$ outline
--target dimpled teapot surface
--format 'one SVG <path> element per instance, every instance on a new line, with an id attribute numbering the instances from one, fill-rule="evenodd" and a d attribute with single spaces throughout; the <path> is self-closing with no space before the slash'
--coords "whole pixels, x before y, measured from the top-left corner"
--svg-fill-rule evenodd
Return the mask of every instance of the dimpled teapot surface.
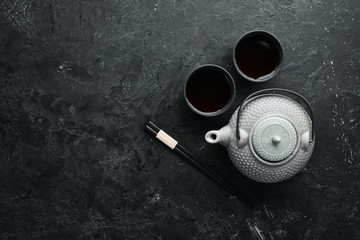
<path id="1" fill-rule="evenodd" d="M 314 136 L 312 126 L 312 113 L 311 108 L 307 101 L 299 95 L 293 92 L 282 89 L 271 89 L 258 92 L 249 96 L 239 108 L 235 112 L 231 118 L 229 124 L 217 131 L 209 131 L 204 138 L 210 143 L 219 143 L 226 147 L 230 158 L 239 171 L 253 180 L 266 183 L 270 183 L 283 181 L 293 176 L 301 170 L 309 160 L 314 148 Z M 309 111 L 307 112 L 298 100 L 305 104 Z"/>

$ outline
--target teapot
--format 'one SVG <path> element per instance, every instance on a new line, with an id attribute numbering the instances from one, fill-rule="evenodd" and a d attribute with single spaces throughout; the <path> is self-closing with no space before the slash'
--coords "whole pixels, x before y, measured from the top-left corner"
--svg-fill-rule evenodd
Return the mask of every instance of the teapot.
<path id="1" fill-rule="evenodd" d="M 205 136 L 206 141 L 213 144 L 218 143 L 226 147 L 230 159 L 239 171 L 249 178 L 259 182 L 268 183 L 280 182 L 289 179 L 303 169 L 310 158 L 314 148 L 315 140 L 315 136 L 313 126 L 313 115 L 311 106 L 304 97 L 292 91 L 284 89 L 273 88 L 258 91 L 248 96 L 233 114 L 228 124 L 220 129 L 207 132 Z"/>

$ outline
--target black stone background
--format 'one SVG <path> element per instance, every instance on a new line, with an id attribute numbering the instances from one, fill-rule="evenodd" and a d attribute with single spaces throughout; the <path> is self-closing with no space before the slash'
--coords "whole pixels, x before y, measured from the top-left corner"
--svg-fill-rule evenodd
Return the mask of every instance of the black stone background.
<path id="1" fill-rule="evenodd" d="M 360 239 L 360 149 L 360 2 L 356 0 L 229 0 L 225 1 L 177 0 L 170 1 L 152 0 L 82 0 L 1 0 L 0 6 L 0 239 L 275 239 Z M 314 153 L 306 168 L 290 180 L 276 184 L 260 184 L 246 178 L 234 168 L 222 147 L 205 144 L 203 137 L 207 130 L 219 128 L 227 123 L 232 113 L 245 97 L 254 91 L 271 87 L 279 87 L 293 90 L 301 94 L 310 101 L 315 114 L 316 144 Z M 192 69 L 206 63 L 219 64 L 233 75 L 237 88 L 236 100 L 231 109 L 219 117 L 205 118 L 197 116 L 188 109 L 183 99 L 182 90 L 184 81 Z M 236 73 L 232 63 L 232 49 L 238 38 L 257 28 L 273 33 L 283 44 L 285 61 L 282 71 L 275 79 L 265 83 L 253 84 L 242 79 Z M 145 132 L 144 125 L 150 117 L 206 163 L 247 193 L 258 200 L 258 207 L 250 209 L 190 166 L 179 157 Z"/>

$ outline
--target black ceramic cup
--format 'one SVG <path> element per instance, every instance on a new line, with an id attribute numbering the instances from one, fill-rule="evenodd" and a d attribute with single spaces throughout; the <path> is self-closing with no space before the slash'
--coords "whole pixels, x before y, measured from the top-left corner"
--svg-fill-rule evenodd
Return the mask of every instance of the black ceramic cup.
<path id="1" fill-rule="evenodd" d="M 215 65 L 208 64 L 199 67 L 193 70 L 187 79 L 185 84 L 184 91 L 185 99 L 190 108 L 196 113 L 208 117 L 219 115 L 228 109 L 234 100 L 235 96 L 235 84 L 230 74 L 222 67 Z"/>
<path id="2" fill-rule="evenodd" d="M 239 39 L 233 50 L 233 62 L 238 73 L 247 80 L 255 82 L 263 82 L 271 79 L 278 74 L 282 67 L 283 63 L 283 51 L 280 43 L 278 39 L 270 33 L 263 31 L 254 31 L 246 34 Z"/>

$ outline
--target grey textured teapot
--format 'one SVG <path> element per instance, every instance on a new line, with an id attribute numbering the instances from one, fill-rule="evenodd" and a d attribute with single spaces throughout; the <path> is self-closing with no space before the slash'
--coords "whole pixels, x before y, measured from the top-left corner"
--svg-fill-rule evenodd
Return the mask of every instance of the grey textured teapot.
<path id="1" fill-rule="evenodd" d="M 256 181 L 267 183 L 271 183 L 283 181 L 293 176 L 301 170 L 306 164 L 310 158 L 314 148 L 315 138 L 313 130 L 313 121 L 312 110 L 308 102 L 300 95 L 294 92 L 283 89 L 269 89 L 259 91 L 250 95 L 234 113 L 231 118 L 228 125 L 220 129 L 207 132 L 205 136 L 206 141 L 210 143 L 219 143 L 226 147 L 231 160 L 238 170 L 248 177 Z"/>

